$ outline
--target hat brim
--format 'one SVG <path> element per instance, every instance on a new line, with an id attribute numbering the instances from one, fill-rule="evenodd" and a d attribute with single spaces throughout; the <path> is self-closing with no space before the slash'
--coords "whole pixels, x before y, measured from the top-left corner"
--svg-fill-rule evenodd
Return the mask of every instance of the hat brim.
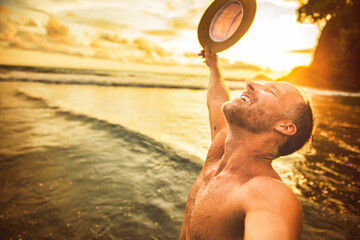
<path id="1" fill-rule="evenodd" d="M 247 31 L 251 25 L 255 16 L 256 10 L 256 0 L 215 0 L 208 8 L 203 15 L 198 26 L 198 37 L 200 44 L 203 48 L 207 45 L 209 47 L 211 52 L 215 53 L 220 52 L 230 47 L 236 43 Z M 240 24 L 232 35 L 227 39 L 223 41 L 215 41 L 211 38 L 210 33 L 210 26 L 213 19 L 219 10 L 228 2 L 240 2 L 242 6 L 243 10 L 243 14 L 242 19 Z"/>

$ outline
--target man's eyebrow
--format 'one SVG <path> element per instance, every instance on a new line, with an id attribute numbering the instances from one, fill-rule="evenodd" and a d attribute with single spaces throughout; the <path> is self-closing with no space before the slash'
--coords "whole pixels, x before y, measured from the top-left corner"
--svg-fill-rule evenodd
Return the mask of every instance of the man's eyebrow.
<path id="1" fill-rule="evenodd" d="M 271 92 L 272 90 L 275 95 L 279 95 L 280 94 L 280 90 L 273 84 L 269 84 L 269 90 L 270 88 Z"/>
<path id="2" fill-rule="evenodd" d="M 280 91 L 274 84 L 272 87 L 276 92 L 277 95 L 278 93 L 279 95 Z"/>

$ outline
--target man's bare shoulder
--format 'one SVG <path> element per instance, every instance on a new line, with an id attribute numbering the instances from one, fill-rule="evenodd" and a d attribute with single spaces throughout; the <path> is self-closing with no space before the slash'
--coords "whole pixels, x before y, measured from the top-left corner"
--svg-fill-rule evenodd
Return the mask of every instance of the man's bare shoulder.
<path id="1" fill-rule="evenodd" d="M 242 196 L 239 202 L 239 206 L 245 216 L 245 235 L 247 239 L 264 239 L 265 235 L 269 239 L 296 239 L 300 236 L 302 224 L 302 211 L 301 204 L 297 197 L 290 188 L 281 181 L 268 176 L 259 176 L 253 178 L 243 185 Z M 259 231 L 258 226 L 265 226 Z"/>
<path id="2" fill-rule="evenodd" d="M 284 183 L 282 181 L 269 176 L 257 176 L 246 182 L 243 186 L 245 194 L 246 197 L 251 199 L 251 201 L 248 201 L 246 208 L 251 208 L 256 206 L 262 206 L 264 207 L 269 206 L 283 208 L 287 206 L 297 211 L 301 210 L 301 205 L 299 200 L 293 191 Z"/>

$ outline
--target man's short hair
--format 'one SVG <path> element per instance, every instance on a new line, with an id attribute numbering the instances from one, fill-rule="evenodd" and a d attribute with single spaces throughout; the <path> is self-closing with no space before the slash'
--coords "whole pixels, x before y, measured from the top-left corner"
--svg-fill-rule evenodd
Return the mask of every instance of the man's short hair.
<path id="1" fill-rule="evenodd" d="M 290 117 L 293 122 L 297 128 L 297 132 L 293 136 L 289 137 L 287 141 L 282 145 L 278 147 L 278 156 L 285 156 L 293 153 L 302 148 L 312 137 L 315 121 L 313 116 L 313 112 L 309 100 L 304 103 L 296 104 L 291 111 Z"/>

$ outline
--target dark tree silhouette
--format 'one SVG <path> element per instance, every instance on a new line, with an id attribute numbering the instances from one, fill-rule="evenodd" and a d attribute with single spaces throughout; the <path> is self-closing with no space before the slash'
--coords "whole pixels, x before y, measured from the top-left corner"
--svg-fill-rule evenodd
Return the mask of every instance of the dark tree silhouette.
<path id="1" fill-rule="evenodd" d="M 321 20 L 329 20 L 334 17 L 338 15 L 343 13 L 346 8 L 359 7 L 359 0 L 309 0 L 304 2 L 303 0 L 298 0 L 300 4 L 299 8 L 297 10 L 297 18 L 299 22 L 303 22 L 308 19 L 312 22 L 317 22 Z"/>
<path id="2" fill-rule="evenodd" d="M 281 79 L 300 85 L 322 88 L 355 91 L 360 91 L 360 0 L 309 0 L 306 2 L 299 0 L 300 5 L 297 11 L 298 22 L 302 22 L 309 21 L 313 23 L 324 21 L 326 24 L 322 30 L 313 58 L 312 64 L 308 67 L 300 67 L 296 68 L 287 76 Z"/>

